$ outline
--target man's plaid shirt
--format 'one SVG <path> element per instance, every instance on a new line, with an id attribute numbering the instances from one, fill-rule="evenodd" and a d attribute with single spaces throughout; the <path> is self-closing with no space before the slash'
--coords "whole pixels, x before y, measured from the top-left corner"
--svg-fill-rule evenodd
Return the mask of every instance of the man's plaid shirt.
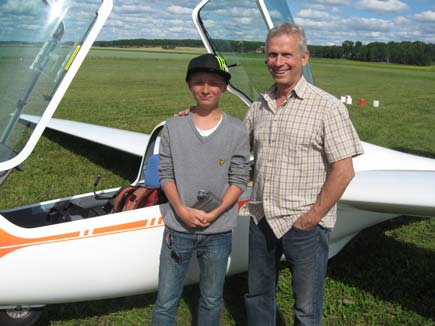
<path id="1" fill-rule="evenodd" d="M 297 218 L 312 207 L 321 191 L 332 162 L 362 154 L 363 150 L 360 140 L 350 120 L 346 107 L 334 96 L 310 84 L 303 76 L 277 111 L 274 97 L 275 87 L 263 93 L 251 106 L 245 118 L 245 123 L 248 129 L 255 159 L 254 186 L 252 190 L 251 201 L 248 207 L 250 215 L 258 222 L 264 215 L 275 234 L 279 239 L 290 229 Z M 323 227 L 333 229 L 336 219 L 336 205 L 323 218 L 320 223 Z"/>

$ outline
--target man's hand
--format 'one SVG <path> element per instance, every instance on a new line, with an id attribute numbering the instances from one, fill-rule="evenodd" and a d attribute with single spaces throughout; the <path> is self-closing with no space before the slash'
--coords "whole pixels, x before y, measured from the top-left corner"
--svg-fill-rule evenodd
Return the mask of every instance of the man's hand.
<path id="1" fill-rule="evenodd" d="M 342 195 L 355 174 L 353 167 L 352 157 L 349 157 L 335 162 L 331 164 L 331 171 L 326 180 L 322 190 L 317 200 L 309 211 L 303 214 L 295 221 L 294 226 L 297 228 L 304 230 L 309 230 L 315 227 L 331 208 L 335 205 Z"/>
<path id="2" fill-rule="evenodd" d="M 298 229 L 305 230 L 309 230 L 314 229 L 317 224 L 319 223 L 321 218 L 320 219 L 316 217 L 310 211 L 308 212 L 303 214 L 295 221 L 293 225 Z"/>
<path id="3" fill-rule="evenodd" d="M 174 116 L 179 116 L 179 117 L 183 116 L 187 116 L 191 111 L 192 109 L 193 111 L 194 107 L 191 107 L 182 111 L 177 112 L 179 113 L 174 113 L 173 117 Z"/>

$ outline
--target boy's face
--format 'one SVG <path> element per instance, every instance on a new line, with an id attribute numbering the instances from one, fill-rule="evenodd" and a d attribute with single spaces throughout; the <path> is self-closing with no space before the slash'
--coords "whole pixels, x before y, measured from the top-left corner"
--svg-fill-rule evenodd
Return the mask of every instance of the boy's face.
<path id="1" fill-rule="evenodd" d="M 223 77 L 219 75 L 214 73 L 202 72 L 193 73 L 188 83 L 189 87 L 196 102 L 199 107 L 210 108 L 218 107 L 220 97 L 222 93 L 226 91 L 227 85 Z"/>

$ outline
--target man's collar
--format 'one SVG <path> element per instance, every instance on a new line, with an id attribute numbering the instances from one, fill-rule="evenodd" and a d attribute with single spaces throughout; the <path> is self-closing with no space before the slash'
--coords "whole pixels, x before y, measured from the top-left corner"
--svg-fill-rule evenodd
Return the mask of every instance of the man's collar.
<path id="1" fill-rule="evenodd" d="M 302 100 L 305 96 L 306 91 L 308 82 L 306 80 L 303 75 L 302 75 L 300 79 L 293 89 L 290 92 L 288 98 L 295 98 L 300 99 Z"/>
<path id="2" fill-rule="evenodd" d="M 303 75 L 302 75 L 300 79 L 295 86 L 289 93 L 287 97 L 287 99 L 294 98 L 300 99 L 302 100 L 303 99 L 306 92 L 308 86 L 308 82 L 306 80 Z M 265 98 L 274 99 L 274 95 L 276 90 L 277 85 L 275 84 L 274 83 L 270 89 L 263 92 L 260 94 Z"/>

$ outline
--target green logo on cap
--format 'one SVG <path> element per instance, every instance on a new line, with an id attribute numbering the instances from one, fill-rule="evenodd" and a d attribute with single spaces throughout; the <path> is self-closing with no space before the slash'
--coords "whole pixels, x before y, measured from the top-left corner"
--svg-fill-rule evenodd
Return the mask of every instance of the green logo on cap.
<path id="1" fill-rule="evenodd" d="M 220 70 L 224 71 L 228 71 L 226 69 L 226 66 L 224 58 L 220 56 L 215 56 L 215 57 L 217 60 L 219 64 L 220 68 Z"/>

